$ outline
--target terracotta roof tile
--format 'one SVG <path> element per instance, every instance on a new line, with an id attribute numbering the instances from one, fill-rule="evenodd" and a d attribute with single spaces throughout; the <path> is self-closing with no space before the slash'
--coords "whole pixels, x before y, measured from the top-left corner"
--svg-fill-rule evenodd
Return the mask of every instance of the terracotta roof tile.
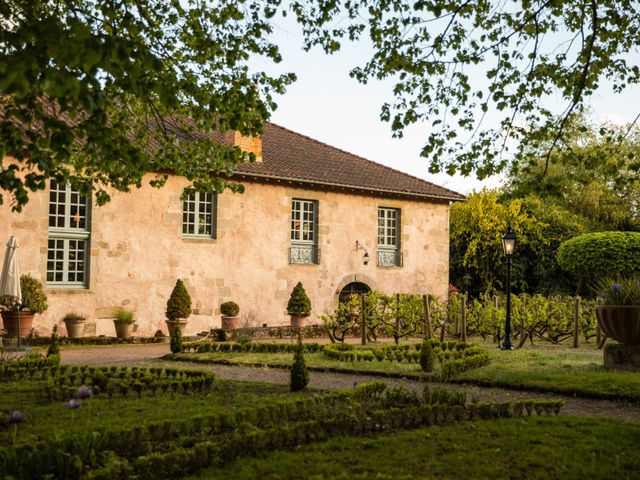
<path id="1" fill-rule="evenodd" d="M 242 164 L 235 168 L 235 173 L 249 177 L 282 179 L 323 186 L 343 187 L 351 189 L 396 196 L 407 196 L 456 201 L 465 200 L 463 195 L 421 179 L 344 151 L 272 123 L 267 122 L 264 126 L 262 141 L 262 163 Z"/>

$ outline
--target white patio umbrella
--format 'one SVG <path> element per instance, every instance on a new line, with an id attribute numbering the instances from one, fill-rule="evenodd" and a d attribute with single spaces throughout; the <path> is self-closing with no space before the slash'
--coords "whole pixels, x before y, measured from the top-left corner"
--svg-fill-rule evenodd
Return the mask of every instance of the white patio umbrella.
<path id="1" fill-rule="evenodd" d="M 17 253 L 18 243 L 15 237 L 11 236 L 7 245 L 0 280 L 0 298 L 7 299 L 20 303 L 22 299 L 20 280 L 20 276 Z M 20 347 L 21 338 L 20 337 L 20 310 L 18 310 L 18 347 Z"/>

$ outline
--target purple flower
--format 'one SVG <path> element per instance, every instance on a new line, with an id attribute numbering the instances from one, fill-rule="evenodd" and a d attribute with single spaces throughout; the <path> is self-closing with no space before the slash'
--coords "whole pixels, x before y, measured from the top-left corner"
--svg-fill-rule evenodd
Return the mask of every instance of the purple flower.
<path id="1" fill-rule="evenodd" d="M 64 406 L 69 409 L 72 410 L 79 408 L 81 405 L 81 401 L 77 399 L 72 399 L 64 403 Z"/>
<path id="2" fill-rule="evenodd" d="M 613 283 L 612 285 L 612 289 L 615 293 L 619 293 L 621 290 L 621 286 L 617 283 Z"/>
<path id="3" fill-rule="evenodd" d="M 91 397 L 93 393 L 91 387 L 83 385 L 79 387 L 75 394 L 75 397 L 81 400 L 83 400 L 87 399 Z"/>
<path id="4" fill-rule="evenodd" d="M 602 299 L 606 299 L 607 297 L 606 293 L 603 293 L 600 295 Z"/>
<path id="5" fill-rule="evenodd" d="M 12 424 L 17 424 L 24 423 L 25 419 L 25 418 L 24 414 L 19 411 L 15 410 L 9 415 L 6 418 L 7 423 Z"/>

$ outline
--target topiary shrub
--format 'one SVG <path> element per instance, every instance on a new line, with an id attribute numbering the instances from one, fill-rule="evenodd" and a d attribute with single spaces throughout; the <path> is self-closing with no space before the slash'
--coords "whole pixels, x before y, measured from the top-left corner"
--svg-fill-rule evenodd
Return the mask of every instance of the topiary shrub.
<path id="1" fill-rule="evenodd" d="M 289 315 L 297 315 L 306 316 L 310 315 L 311 311 L 311 303 L 309 298 L 307 295 L 301 282 L 298 282 L 294 288 L 289 299 L 287 307 L 287 311 Z"/>
<path id="2" fill-rule="evenodd" d="M 189 317 L 191 313 L 191 298 L 182 280 L 178 279 L 174 288 L 167 302 L 167 308 L 165 314 L 169 321 L 177 321 L 180 319 L 185 319 Z"/>
<path id="3" fill-rule="evenodd" d="M 183 343 L 182 334 L 179 328 L 175 328 L 172 333 L 170 339 L 170 349 L 172 353 L 181 353 L 183 349 Z"/>
<path id="4" fill-rule="evenodd" d="M 301 335 L 299 334 L 297 348 L 294 354 L 294 361 L 291 369 L 290 390 L 294 392 L 303 390 L 308 384 L 309 380 L 309 376 L 304 357 L 304 348 Z"/>
<path id="5" fill-rule="evenodd" d="M 57 333 L 58 327 L 57 325 L 54 325 L 52 329 L 51 338 L 51 342 L 48 348 L 47 353 L 47 357 L 54 356 L 52 355 L 57 355 L 60 353 L 59 346 L 59 338 Z"/>
<path id="6" fill-rule="evenodd" d="M 228 301 L 221 304 L 220 307 L 221 314 L 225 316 L 229 316 L 234 317 L 238 315 L 240 309 L 237 303 L 236 303 L 232 301 Z"/>
<path id="7" fill-rule="evenodd" d="M 435 367 L 436 356 L 433 350 L 432 344 L 429 340 L 425 339 L 422 344 L 420 351 L 420 355 L 419 359 L 420 365 L 423 371 L 427 373 L 432 372 Z"/>
<path id="8" fill-rule="evenodd" d="M 565 270 L 574 273 L 584 279 L 598 279 L 606 276 L 615 277 L 620 276 L 629 277 L 640 273 L 640 232 L 615 232 L 599 232 L 580 235 L 562 243 L 558 249 L 557 258 L 558 264 Z"/>

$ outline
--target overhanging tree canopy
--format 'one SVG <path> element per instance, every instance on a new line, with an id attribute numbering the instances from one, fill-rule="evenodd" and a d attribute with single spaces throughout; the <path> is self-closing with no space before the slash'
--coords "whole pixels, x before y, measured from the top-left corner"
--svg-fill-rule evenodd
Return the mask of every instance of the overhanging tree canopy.
<path id="1" fill-rule="evenodd" d="M 220 190 L 227 186 L 225 177 L 236 163 L 246 158 L 239 150 L 212 141 L 211 132 L 234 129 L 248 135 L 258 133 L 273 106 L 272 93 L 281 93 L 294 78 L 291 74 L 275 77 L 248 69 L 249 56 L 262 56 L 276 62 L 280 60 L 278 48 L 266 39 L 272 28 L 268 21 L 277 2 L 266 0 L 181 1 L 177 0 L 65 0 L 57 2 L 34 0 L 13 0 L 0 3 L 0 140 L 3 156 L 14 157 L 18 162 L 3 162 L 0 172 L 0 188 L 11 194 L 16 210 L 28 201 L 28 191 L 44 188 L 47 177 L 70 181 L 85 191 L 94 188 L 98 204 L 109 200 L 108 187 L 126 191 L 131 185 L 140 186 L 144 173 L 157 172 L 153 184 L 161 184 L 168 170 L 184 176 L 199 190 Z"/>
<path id="2" fill-rule="evenodd" d="M 541 141 L 549 142 L 544 166 L 549 163 L 551 153 L 562 143 L 565 128 L 572 114 L 582 109 L 589 97 L 606 81 L 612 82 L 615 93 L 640 82 L 640 70 L 632 56 L 640 44 L 640 6 L 637 1 L 603 0 L 554 1 L 550 0 L 461 1 L 457 0 L 332 0 L 317 2 L 298 0 L 293 6 L 305 29 L 308 49 L 318 44 L 328 52 L 339 50 L 341 41 L 369 36 L 374 48 L 373 57 L 351 71 L 352 76 L 364 83 L 373 79 L 393 79 L 394 101 L 382 105 L 381 118 L 390 122 L 395 135 L 401 136 L 407 126 L 421 121 L 431 125 L 422 153 L 430 162 L 430 171 L 473 173 L 482 178 L 503 170 L 508 162 L 507 150 L 511 140 L 517 140 L 521 150 Z M 486 114 L 499 118 L 497 129 L 483 123 Z M 545 96 L 554 107 L 560 105 L 560 112 L 544 106 Z"/>

